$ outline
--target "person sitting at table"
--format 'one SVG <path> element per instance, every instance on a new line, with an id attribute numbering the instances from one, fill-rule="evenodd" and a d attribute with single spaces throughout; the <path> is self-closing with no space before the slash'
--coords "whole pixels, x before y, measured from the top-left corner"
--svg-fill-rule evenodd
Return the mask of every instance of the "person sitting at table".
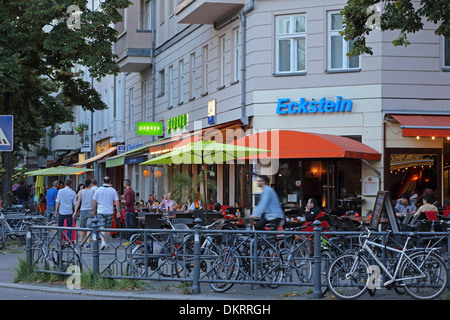
<path id="1" fill-rule="evenodd" d="M 173 211 L 176 204 L 171 198 L 171 194 L 170 192 L 166 194 L 165 193 L 163 201 L 161 203 L 161 208 L 164 210 L 169 211 Z"/>
<path id="2" fill-rule="evenodd" d="M 155 198 L 153 194 L 150 194 L 149 196 L 149 200 L 148 198 L 147 202 L 149 206 L 152 206 L 156 203 L 154 202 L 158 202 Z"/>
<path id="3" fill-rule="evenodd" d="M 316 220 L 317 217 L 322 211 L 318 205 L 318 203 L 316 199 L 314 198 L 310 198 L 307 202 L 305 209 L 305 219 L 308 223 L 309 222 Z"/>
<path id="4" fill-rule="evenodd" d="M 416 208 L 414 204 L 412 204 L 410 200 L 410 196 L 408 193 L 404 193 L 401 197 L 397 202 L 394 208 L 397 217 L 405 217 L 407 213 L 411 212 L 414 213 L 416 212 Z"/>
<path id="5" fill-rule="evenodd" d="M 195 196 L 195 200 L 191 203 L 187 211 L 185 212 L 194 212 L 192 211 L 197 210 L 201 209 L 202 205 L 200 198 L 200 194 L 196 194 Z"/>
<path id="6" fill-rule="evenodd" d="M 225 212 L 221 209 L 222 205 L 220 203 L 216 203 L 214 206 L 213 211 L 215 213 L 219 213 L 223 215 L 224 213 Z"/>
<path id="7" fill-rule="evenodd" d="M 433 205 L 434 199 L 432 194 L 426 194 L 422 200 L 423 201 L 423 205 L 419 207 L 419 209 L 415 212 L 414 217 L 415 221 L 418 218 L 420 218 L 420 214 L 423 212 L 428 211 L 433 211 L 438 212 L 437 206 Z"/>

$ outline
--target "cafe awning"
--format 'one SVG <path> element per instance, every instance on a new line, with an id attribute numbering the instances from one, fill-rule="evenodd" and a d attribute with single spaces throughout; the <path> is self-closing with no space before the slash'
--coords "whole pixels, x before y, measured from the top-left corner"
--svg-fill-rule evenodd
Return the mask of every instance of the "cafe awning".
<path id="1" fill-rule="evenodd" d="M 450 137 L 450 115 L 390 115 L 400 123 L 400 128 L 402 128 L 402 136 L 409 137 L 423 137 L 421 136 L 430 137 Z"/>
<path id="2" fill-rule="evenodd" d="M 372 148 L 358 141 L 345 137 L 327 134 L 309 133 L 297 131 L 283 130 L 272 130 L 258 133 L 257 133 L 238 139 L 233 143 L 242 146 L 271 150 L 271 152 L 263 153 L 257 155 L 249 156 L 248 159 L 271 159 L 291 159 L 314 158 L 349 158 L 369 160 L 381 160 L 381 154 Z"/>
<path id="3" fill-rule="evenodd" d="M 76 166 L 79 167 L 84 166 L 101 159 L 113 153 L 117 148 L 117 146 L 114 146 L 96 155 L 95 156 L 80 162 L 72 164 L 72 166 Z"/>

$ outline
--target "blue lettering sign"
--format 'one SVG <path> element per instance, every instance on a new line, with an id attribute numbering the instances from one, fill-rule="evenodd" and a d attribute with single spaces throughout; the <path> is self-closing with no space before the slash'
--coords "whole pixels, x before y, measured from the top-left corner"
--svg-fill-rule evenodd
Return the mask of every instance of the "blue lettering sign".
<path id="1" fill-rule="evenodd" d="M 352 100 L 343 100 L 342 96 L 337 96 L 337 101 L 327 100 L 326 101 L 325 96 L 318 101 L 308 101 L 304 98 L 300 98 L 298 103 L 289 99 L 282 98 L 278 99 L 276 114 L 284 115 L 291 114 L 316 113 L 324 113 L 347 112 L 352 112 Z"/>

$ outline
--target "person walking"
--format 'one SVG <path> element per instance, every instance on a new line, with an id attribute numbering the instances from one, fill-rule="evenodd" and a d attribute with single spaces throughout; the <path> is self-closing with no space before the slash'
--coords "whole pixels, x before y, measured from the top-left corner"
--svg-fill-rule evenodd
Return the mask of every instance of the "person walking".
<path id="1" fill-rule="evenodd" d="M 262 230 L 268 224 L 274 224 L 278 226 L 281 226 L 284 220 L 285 216 L 283 212 L 277 195 L 275 191 L 269 185 L 269 178 L 264 175 L 260 175 L 257 180 L 258 186 L 263 189 L 257 206 L 251 217 L 260 217 L 260 221 L 255 225 L 255 230 Z"/>
<path id="2" fill-rule="evenodd" d="M 77 202 L 75 207 L 75 211 L 73 215 L 73 219 L 77 220 L 78 210 L 80 208 L 79 221 L 79 228 L 90 228 L 91 224 L 92 216 L 91 216 L 94 191 L 92 189 L 92 183 L 90 179 L 86 179 L 84 184 L 84 188 L 79 191 L 77 195 Z M 85 232 L 80 230 L 79 235 L 79 244 L 81 248 L 83 244 L 85 236 Z M 87 241 L 86 247 L 90 249 L 90 236 Z"/>
<path id="3" fill-rule="evenodd" d="M 46 195 L 47 201 L 46 213 L 47 223 L 50 223 L 54 218 L 56 222 L 56 219 L 55 213 L 56 199 L 58 194 L 59 186 L 59 181 L 55 180 L 53 183 L 53 187 L 48 190 Z"/>
<path id="4" fill-rule="evenodd" d="M 61 190 L 58 191 L 58 194 L 56 199 L 55 216 L 58 220 L 58 225 L 59 227 L 63 226 L 65 221 L 68 228 L 72 227 L 73 221 L 74 206 L 76 205 L 76 193 L 71 189 L 72 183 L 72 179 L 67 179 L 65 182 L 65 187 Z M 72 235 L 72 229 L 67 229 L 67 235 L 68 241 L 71 241 Z"/>
<path id="5" fill-rule="evenodd" d="M 100 227 L 106 229 L 111 228 L 113 222 L 114 206 L 115 202 L 117 213 L 117 218 L 120 218 L 119 198 L 115 189 L 111 186 L 111 182 L 110 177 L 106 176 L 103 179 L 103 185 L 96 190 L 93 197 L 92 208 L 92 215 L 93 217 L 97 214 L 99 221 Z M 102 241 L 100 249 L 103 250 L 107 247 L 106 241 L 109 240 L 110 232 L 101 232 L 102 237 Z"/>
<path id="6" fill-rule="evenodd" d="M 131 187 L 131 181 L 128 179 L 124 179 L 124 184 L 125 191 L 124 198 L 125 222 L 125 224 L 127 229 L 134 229 L 135 227 L 135 210 L 134 206 L 135 202 L 135 193 Z M 131 232 L 127 232 L 127 241 L 123 244 L 124 246 L 129 245 L 129 241 L 133 233 Z"/>

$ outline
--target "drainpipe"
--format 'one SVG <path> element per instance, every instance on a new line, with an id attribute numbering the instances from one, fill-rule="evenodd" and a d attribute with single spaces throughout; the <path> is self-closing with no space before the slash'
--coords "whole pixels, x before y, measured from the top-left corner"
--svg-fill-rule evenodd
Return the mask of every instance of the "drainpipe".
<path id="1" fill-rule="evenodd" d="M 250 4 L 242 11 L 242 13 L 238 15 L 241 23 L 241 120 L 245 126 L 249 121 L 245 111 L 246 101 L 245 94 L 246 96 L 246 15 L 254 9 L 254 0 L 251 0 Z"/>
<path id="2" fill-rule="evenodd" d="M 152 14 L 151 21 L 152 36 L 151 53 L 151 57 L 152 79 L 152 122 L 155 122 L 155 108 L 156 104 L 155 83 L 156 79 L 155 62 L 155 58 L 154 54 L 156 41 L 156 37 L 155 16 L 156 18 L 155 11 L 155 0 L 151 0 L 151 16 Z M 154 194 L 155 190 L 155 179 L 154 175 L 152 175 L 151 184 L 152 194 Z M 152 142 L 156 141 L 155 140 L 155 136 L 152 136 Z"/>
<path id="3" fill-rule="evenodd" d="M 249 4 L 242 12 L 231 17 L 222 23 L 218 25 L 214 25 L 215 30 L 219 30 L 226 26 L 237 19 L 239 19 L 241 23 L 241 80 L 240 78 L 241 86 L 241 120 L 245 125 L 248 124 L 248 117 L 246 117 L 245 107 L 246 103 L 245 95 L 246 91 L 246 15 L 254 9 L 255 0 L 251 0 Z"/>

